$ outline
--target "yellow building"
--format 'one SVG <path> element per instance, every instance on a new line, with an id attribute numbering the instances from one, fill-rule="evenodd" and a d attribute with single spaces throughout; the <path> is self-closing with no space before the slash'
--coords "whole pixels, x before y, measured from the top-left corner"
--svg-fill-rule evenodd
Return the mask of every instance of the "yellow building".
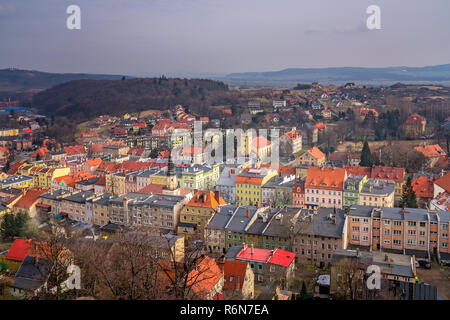
<path id="1" fill-rule="evenodd" d="M 320 166 L 326 163 L 326 157 L 325 155 L 321 150 L 316 147 L 313 147 L 306 151 L 307 152 L 300 153 L 297 159 L 297 164 L 299 165 L 316 166 Z"/>
<path id="2" fill-rule="evenodd" d="M 16 175 L 22 175 L 29 176 L 33 178 L 33 185 L 36 186 L 46 188 L 50 188 L 52 183 L 53 179 L 70 174 L 70 168 L 62 166 L 49 166 L 44 163 L 34 164 L 30 164 L 24 163 L 17 171 Z"/>
<path id="3" fill-rule="evenodd" d="M 236 187 L 236 203 L 240 205 L 254 205 L 258 206 L 262 204 L 262 186 L 273 177 L 278 174 L 277 170 L 274 170 L 266 168 L 260 168 L 258 169 L 245 169 L 240 173 L 236 179 L 235 183 Z"/>
<path id="4" fill-rule="evenodd" d="M 1 137 L 18 136 L 19 132 L 19 129 L 7 128 L 3 129 L 0 129 L 0 135 Z"/>
<path id="5" fill-rule="evenodd" d="M 0 181 L 0 188 L 15 188 L 20 189 L 27 188 L 33 186 L 33 177 L 20 175 L 18 176 L 13 176 L 7 177 L 1 180 Z"/>
<path id="6" fill-rule="evenodd" d="M 197 191 L 192 198 L 183 208 L 180 215 L 180 220 L 178 226 L 178 234 L 187 236 L 194 233 L 199 233 L 202 237 L 204 234 L 204 229 L 205 225 L 211 216 L 214 214 L 217 206 L 227 204 L 220 196 L 220 192 L 202 191 Z"/>
<path id="7" fill-rule="evenodd" d="M 364 206 L 385 207 L 394 207 L 394 201 L 395 185 L 394 181 L 367 179 L 359 194 L 359 204 Z"/>
<path id="8" fill-rule="evenodd" d="M 180 181 L 180 188 L 188 190 L 214 190 L 216 183 L 220 176 L 220 164 L 217 164 L 213 166 L 199 165 L 194 165 L 189 167 L 183 168 Z"/>
<path id="9" fill-rule="evenodd" d="M 122 195 L 126 193 L 126 175 L 123 173 L 112 173 L 114 174 L 109 174 L 105 176 L 105 187 L 106 193 L 110 193 L 116 195 Z"/>

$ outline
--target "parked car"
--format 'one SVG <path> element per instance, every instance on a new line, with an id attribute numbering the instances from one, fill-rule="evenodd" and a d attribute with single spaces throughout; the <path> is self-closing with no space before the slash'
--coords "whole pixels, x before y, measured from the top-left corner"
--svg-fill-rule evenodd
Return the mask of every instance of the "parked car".
<path id="1" fill-rule="evenodd" d="M 421 267 L 426 269 L 430 269 L 431 267 L 430 263 L 426 261 L 420 260 L 418 261 L 416 261 L 416 267 Z"/>

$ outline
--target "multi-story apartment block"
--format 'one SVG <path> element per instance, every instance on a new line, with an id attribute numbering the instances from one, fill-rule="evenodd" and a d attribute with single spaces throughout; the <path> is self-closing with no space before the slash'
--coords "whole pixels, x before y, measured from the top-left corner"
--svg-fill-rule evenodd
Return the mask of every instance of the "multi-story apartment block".
<path id="1" fill-rule="evenodd" d="M 367 179 L 367 180 L 363 187 L 360 191 L 359 196 L 359 202 L 358 204 L 366 206 L 385 207 L 394 207 L 394 199 L 395 185 L 394 181 L 382 180 L 371 179 Z"/>
<path id="2" fill-rule="evenodd" d="M 202 191 L 197 191 L 187 204 L 182 209 L 178 226 L 178 234 L 183 234 L 187 237 L 191 234 L 197 232 L 204 237 L 204 227 L 208 221 L 215 212 L 217 207 L 221 205 L 225 205 L 226 203 L 222 197 L 220 197 L 220 192 Z"/>
<path id="3" fill-rule="evenodd" d="M 292 130 L 285 133 L 285 134 L 280 137 L 280 151 L 281 155 L 285 156 L 289 156 L 294 155 L 300 151 L 301 151 L 303 147 L 302 140 L 302 135 L 298 132 L 296 130 Z"/>
<path id="4" fill-rule="evenodd" d="M 303 209 L 295 226 L 295 236 L 293 240 L 293 246 L 292 251 L 296 253 L 296 262 L 303 264 L 313 264 L 321 267 L 331 265 L 333 254 L 336 250 L 347 247 L 347 231 L 344 210 L 328 208 L 317 208 L 315 209 Z"/>
<path id="5" fill-rule="evenodd" d="M 262 186 L 273 177 L 277 175 L 277 170 L 273 170 L 269 168 L 258 168 L 256 169 L 245 169 L 240 173 L 236 179 L 236 203 L 242 205 L 251 205 L 260 206 L 262 203 Z"/>
<path id="6" fill-rule="evenodd" d="M 237 177 L 242 170 L 241 168 L 235 168 L 225 167 L 216 183 L 216 190 L 219 191 L 224 200 L 228 203 L 236 203 L 236 193 L 235 182 Z"/>
<path id="7" fill-rule="evenodd" d="M 70 219 L 76 221 L 87 223 L 92 223 L 92 212 L 87 204 L 88 201 L 98 197 L 95 193 L 91 192 L 76 192 L 61 198 L 60 211 L 61 214 L 67 214 Z"/>
<path id="8" fill-rule="evenodd" d="M 409 254 L 413 254 L 419 259 L 429 259 L 431 254 L 435 254 L 442 260 L 446 261 L 450 260 L 448 233 L 450 215 L 450 211 L 441 211 L 435 212 L 424 209 L 400 208 L 381 208 L 361 206 L 354 206 L 350 208 L 347 218 L 348 235 L 349 237 L 348 242 L 349 246 L 361 247 L 370 250 L 380 250 L 397 252 Z"/>
<path id="9" fill-rule="evenodd" d="M 24 175 L 33 177 L 33 185 L 46 188 L 50 188 L 53 180 L 58 177 L 65 176 L 70 174 L 70 169 L 66 167 L 56 166 L 49 166 L 44 163 L 29 164 L 25 163 L 19 167 L 17 171 L 16 175 Z"/>
<path id="10" fill-rule="evenodd" d="M 116 224 L 130 226 L 139 226 L 153 228 L 155 232 L 175 232 L 177 227 L 181 210 L 188 199 L 182 196 L 157 194 L 151 195 L 132 193 L 128 193 L 109 200 L 109 221 Z"/>
<path id="11" fill-rule="evenodd" d="M 343 185 L 347 177 L 345 169 L 338 168 L 310 167 L 308 170 L 305 186 L 305 196 L 307 205 L 316 205 L 322 207 L 331 207 L 342 208 L 343 192 Z"/>
<path id="12" fill-rule="evenodd" d="M 225 254 L 230 247 L 243 244 L 245 241 L 245 234 L 258 216 L 258 209 L 253 206 L 222 205 L 217 207 L 215 214 L 211 217 L 205 227 L 205 242 L 209 251 L 221 254 Z"/>
<path id="13" fill-rule="evenodd" d="M 220 164 L 216 164 L 212 166 L 202 165 L 194 165 L 187 167 L 183 167 L 181 171 L 180 186 L 182 189 L 191 190 L 215 190 L 216 183 L 219 178 L 220 174 Z"/>
<path id="14" fill-rule="evenodd" d="M 350 206 L 359 204 L 359 194 L 361 191 L 364 185 L 367 180 L 367 176 L 362 176 L 354 175 L 350 174 L 347 179 L 344 183 L 343 198 L 343 207 L 350 207 Z"/>
<path id="15" fill-rule="evenodd" d="M 294 277 L 295 265 L 295 253 L 278 249 L 272 250 L 255 248 L 251 246 L 249 248 L 246 244 L 239 246 L 235 246 L 230 249 L 226 256 L 226 260 L 234 260 L 248 262 L 253 272 L 254 272 L 256 281 L 263 284 L 271 284 L 275 283 L 283 289 L 288 289 Z"/>
<path id="16" fill-rule="evenodd" d="M 15 188 L 19 189 L 26 188 L 33 186 L 33 177 L 22 175 L 18 175 L 20 176 L 10 176 L 0 180 L 0 188 Z"/>
<path id="17" fill-rule="evenodd" d="M 295 175 L 279 175 L 273 177 L 262 186 L 262 205 L 266 206 L 270 206 L 281 207 L 287 205 L 291 205 L 293 196 L 292 192 L 295 179 Z"/>
<path id="18" fill-rule="evenodd" d="M 307 179 L 299 179 L 294 182 L 292 192 L 292 204 L 293 206 L 303 208 L 305 204 L 305 180 Z"/>

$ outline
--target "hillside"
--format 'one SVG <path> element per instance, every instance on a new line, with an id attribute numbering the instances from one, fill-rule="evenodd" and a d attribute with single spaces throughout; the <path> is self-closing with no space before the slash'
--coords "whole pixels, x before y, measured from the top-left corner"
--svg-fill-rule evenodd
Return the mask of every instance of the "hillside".
<path id="1" fill-rule="evenodd" d="M 113 115 L 152 109 L 165 110 L 169 106 L 180 104 L 190 106 L 193 112 L 198 111 L 210 105 L 216 105 L 234 103 L 236 97 L 228 89 L 227 85 L 217 81 L 197 79 L 170 79 L 164 78 L 144 78 L 120 80 L 78 80 L 58 85 L 33 95 L 32 105 L 42 113 L 48 115 L 69 117 L 76 121 L 84 121 L 102 114 L 109 114 Z"/>
<path id="2" fill-rule="evenodd" d="M 46 89 L 62 83 L 75 80 L 86 79 L 110 80 L 121 79 L 121 75 L 84 74 L 66 73 L 50 73 L 30 70 L 8 69 L 0 69 L 0 91 L 9 91 L 23 89 Z"/>
<path id="3" fill-rule="evenodd" d="M 450 82 L 450 64 L 445 65 L 441 65 L 425 67 L 398 67 L 376 68 L 345 67 L 327 68 L 291 68 L 279 71 L 261 72 L 233 73 L 226 76 L 223 80 L 232 83 L 247 82 L 254 83 L 283 82 L 287 83 L 308 82 L 318 81 L 324 83 L 334 83 L 338 84 L 352 81 L 357 82 L 372 82 L 381 83 L 386 82 L 390 83 L 401 82 Z"/>

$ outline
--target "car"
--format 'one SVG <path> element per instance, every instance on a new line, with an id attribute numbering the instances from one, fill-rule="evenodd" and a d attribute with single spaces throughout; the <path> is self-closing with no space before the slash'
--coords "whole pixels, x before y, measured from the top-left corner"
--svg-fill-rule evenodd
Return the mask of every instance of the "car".
<path id="1" fill-rule="evenodd" d="M 430 269 L 431 267 L 430 263 L 426 261 L 420 260 L 419 261 L 416 261 L 416 267 L 418 267 L 417 262 L 418 262 L 419 266 L 426 269 Z"/>

